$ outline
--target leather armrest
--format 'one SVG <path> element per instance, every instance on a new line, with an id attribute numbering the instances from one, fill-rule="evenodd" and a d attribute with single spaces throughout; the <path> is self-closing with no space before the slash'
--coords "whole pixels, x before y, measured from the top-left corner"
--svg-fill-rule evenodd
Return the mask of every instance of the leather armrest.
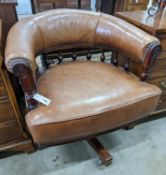
<path id="1" fill-rule="evenodd" d="M 96 38 L 98 43 L 100 44 L 105 43 L 111 47 L 115 48 L 117 50 L 136 62 L 141 64 L 146 65 L 147 60 L 146 60 L 148 55 L 155 47 L 159 47 L 160 43 L 158 39 L 154 36 L 150 35 L 137 27 L 119 18 L 108 15 L 102 15 L 100 22 L 98 25 L 96 32 L 98 37 Z"/>

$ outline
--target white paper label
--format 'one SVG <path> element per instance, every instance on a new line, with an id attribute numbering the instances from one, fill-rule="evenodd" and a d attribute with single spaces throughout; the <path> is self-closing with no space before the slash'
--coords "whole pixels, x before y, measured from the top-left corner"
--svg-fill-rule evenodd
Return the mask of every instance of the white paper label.
<path id="1" fill-rule="evenodd" d="M 47 106 L 49 106 L 51 102 L 51 100 L 45 97 L 38 93 L 37 93 L 33 96 L 33 100 L 34 99 L 39 102 Z"/>

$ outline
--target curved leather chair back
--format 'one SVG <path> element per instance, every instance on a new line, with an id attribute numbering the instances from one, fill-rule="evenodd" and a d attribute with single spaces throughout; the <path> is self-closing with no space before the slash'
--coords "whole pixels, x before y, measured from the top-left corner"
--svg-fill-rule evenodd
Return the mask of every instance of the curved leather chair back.
<path id="1" fill-rule="evenodd" d="M 136 62 L 144 64 L 146 56 L 147 56 L 148 48 L 154 45 L 159 45 L 159 40 L 134 26 L 118 18 L 108 15 L 100 13 L 78 10 L 60 9 L 58 10 L 53 10 L 35 15 L 31 17 L 21 20 L 10 30 L 7 40 L 6 53 L 6 63 L 8 70 L 12 72 L 15 64 L 19 62 L 30 66 L 35 70 L 35 56 L 43 50 L 51 47 L 74 44 L 83 44 L 87 45 L 90 44 L 101 45 L 115 48 L 124 53 L 129 57 L 135 60 Z"/>

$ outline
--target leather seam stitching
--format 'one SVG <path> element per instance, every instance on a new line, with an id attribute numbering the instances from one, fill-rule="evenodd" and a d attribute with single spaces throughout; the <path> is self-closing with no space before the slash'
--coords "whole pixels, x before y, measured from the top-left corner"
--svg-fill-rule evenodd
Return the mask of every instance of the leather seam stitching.
<path id="1" fill-rule="evenodd" d="M 44 37 L 43 33 L 40 28 L 39 26 L 35 21 L 34 19 L 33 21 L 34 23 L 37 27 L 41 35 L 44 45 L 44 49 L 46 49 L 46 46 Z"/>
<path id="2" fill-rule="evenodd" d="M 32 123 L 30 122 L 28 117 L 27 116 L 26 114 L 26 120 L 29 124 L 29 126 L 39 126 L 48 124 L 48 125 L 52 124 L 56 124 L 70 121 L 83 119 L 86 118 L 90 118 L 94 116 L 95 115 L 101 114 L 107 112 L 108 112 L 111 110 L 117 110 L 118 108 L 122 108 L 127 106 L 129 105 L 133 105 L 133 104 L 141 102 L 143 100 L 147 100 L 151 98 L 156 98 L 154 97 L 161 95 L 159 94 L 155 94 L 153 95 L 149 95 L 145 98 L 143 97 L 139 99 L 134 101 L 127 104 L 123 104 L 117 107 L 111 108 L 110 107 L 109 111 L 108 110 L 104 110 L 101 112 L 91 114 L 91 116 L 85 115 L 84 117 L 80 118 L 75 118 L 68 120 L 65 121 L 64 119 L 64 121 L 52 122 L 37 124 L 34 125 L 29 123 Z"/>
<path id="3" fill-rule="evenodd" d="M 98 20 L 96 26 L 94 38 L 95 38 L 94 40 L 94 44 L 96 44 L 96 39 L 97 31 L 100 20 L 103 14 L 102 12 L 98 18 Z"/>

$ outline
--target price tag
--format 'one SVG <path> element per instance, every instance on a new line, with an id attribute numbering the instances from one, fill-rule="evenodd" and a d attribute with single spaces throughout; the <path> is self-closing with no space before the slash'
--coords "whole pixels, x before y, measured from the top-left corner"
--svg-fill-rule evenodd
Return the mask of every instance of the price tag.
<path id="1" fill-rule="evenodd" d="M 51 102 L 51 100 L 45 97 L 38 93 L 37 93 L 33 96 L 33 100 L 34 99 L 39 102 L 43 104 L 44 105 L 49 106 Z"/>

